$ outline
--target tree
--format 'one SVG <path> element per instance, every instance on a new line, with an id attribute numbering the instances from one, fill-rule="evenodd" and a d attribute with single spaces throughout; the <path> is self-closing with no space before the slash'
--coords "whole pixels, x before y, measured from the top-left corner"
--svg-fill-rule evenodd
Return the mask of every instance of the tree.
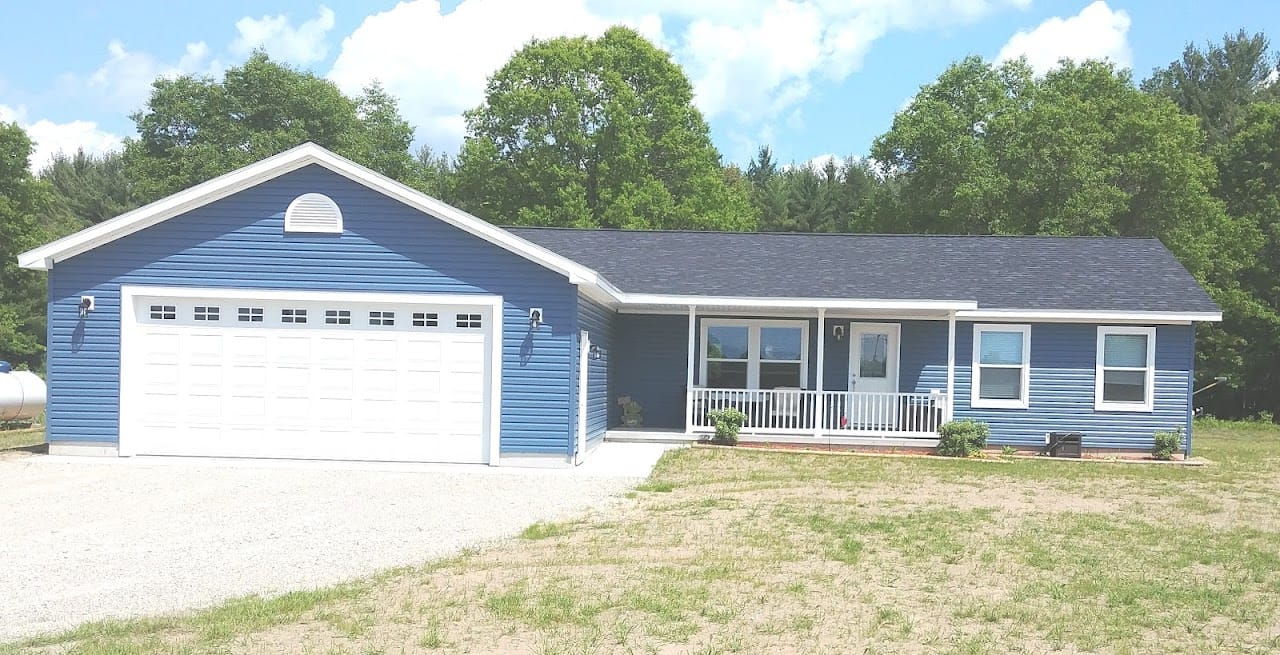
<path id="1" fill-rule="evenodd" d="M 1234 123 L 1235 133 L 1220 149 L 1218 168 L 1221 180 L 1220 193 L 1232 214 L 1241 217 L 1258 234 L 1257 247 L 1239 274 L 1240 293 L 1224 316 L 1223 335 L 1235 350 L 1238 368 L 1231 369 L 1233 382 L 1245 388 L 1247 404 L 1280 414 L 1280 371 L 1276 367 L 1277 355 L 1280 351 L 1280 102 L 1258 102 L 1246 108 Z"/>
<path id="2" fill-rule="evenodd" d="M 422 145 L 414 156 L 414 173 L 411 177 L 411 185 L 426 194 L 447 203 L 456 204 L 457 188 L 457 178 L 454 162 L 445 152 L 437 153 L 430 145 Z"/>
<path id="3" fill-rule="evenodd" d="M 331 81 L 273 62 L 263 52 L 256 52 L 241 66 L 227 69 L 221 81 L 206 77 L 186 76 L 156 80 L 145 109 L 132 115 L 139 137 L 126 140 L 124 154 L 126 172 L 135 185 L 134 191 L 143 201 L 151 201 L 277 153 L 310 140 L 395 179 L 408 180 L 413 168 L 408 148 L 413 132 L 397 111 L 395 100 L 374 84 L 356 98 L 347 97 Z"/>
<path id="4" fill-rule="evenodd" d="M 28 159 L 32 150 L 32 142 L 17 124 L 0 122 L 0 358 L 24 367 L 38 369 L 42 367 L 45 333 L 45 279 L 43 273 L 19 269 L 16 260 L 18 254 L 71 231 L 77 226 L 65 214 L 59 211 L 49 185 L 35 178 L 28 169 Z"/>
<path id="5" fill-rule="evenodd" d="M 142 204 L 133 191 L 133 185 L 126 174 L 122 153 L 114 151 L 96 155 L 79 150 L 73 155 L 59 152 L 39 174 L 39 178 L 49 183 L 59 201 L 70 215 L 87 225 L 95 224 L 134 209 Z"/>
<path id="6" fill-rule="evenodd" d="M 1185 112 L 1199 118 L 1209 145 L 1215 145 L 1229 139 L 1246 108 L 1254 100 L 1280 98 L 1280 86 L 1274 85 L 1274 77 L 1280 69 L 1280 56 L 1269 51 L 1269 41 L 1263 33 L 1248 34 L 1243 28 L 1234 35 L 1225 34 L 1221 44 L 1207 44 L 1203 50 L 1191 43 L 1186 44 L 1182 57 L 1163 68 L 1155 69 L 1150 77 L 1140 87 L 1145 91 L 1171 100 Z"/>
<path id="7" fill-rule="evenodd" d="M 746 196 L 725 183 L 718 154 L 709 137 L 707 124 L 692 103 L 692 87 L 681 69 L 664 53 L 631 29 L 614 27 L 595 40 L 580 37 L 530 41 L 489 79 L 483 104 L 466 114 L 468 133 L 458 160 L 458 192 L 461 205 L 495 222 L 584 227 L 732 229 L 755 229 L 755 216 Z"/>
<path id="8" fill-rule="evenodd" d="M 1208 283 L 1230 279 L 1240 257 L 1221 254 L 1238 252 L 1240 233 L 1211 193 L 1217 175 L 1211 160 L 1202 153 L 1203 138 L 1194 119 L 1180 112 L 1173 104 L 1135 89 L 1127 72 L 1097 60 L 1077 64 L 1067 61 L 1037 80 L 1021 60 L 993 66 L 971 57 L 944 72 L 936 83 L 924 87 L 910 106 L 896 117 L 890 131 L 876 140 L 872 154 L 903 184 L 898 200 L 908 227 L 920 232 L 1148 236 L 1160 237 L 1187 267 Z"/>

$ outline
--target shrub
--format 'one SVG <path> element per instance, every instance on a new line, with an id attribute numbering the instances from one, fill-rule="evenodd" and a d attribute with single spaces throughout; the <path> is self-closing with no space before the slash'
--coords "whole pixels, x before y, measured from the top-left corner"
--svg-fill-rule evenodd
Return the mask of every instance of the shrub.
<path id="1" fill-rule="evenodd" d="M 986 423 L 967 419 L 946 422 L 939 429 L 939 435 L 938 453 L 945 456 L 958 457 L 970 457 L 976 455 L 985 447 L 989 432 L 989 427 Z"/>
<path id="2" fill-rule="evenodd" d="M 707 415 L 715 425 L 715 436 L 712 442 L 721 444 L 734 445 L 738 442 L 738 432 L 747 418 L 746 414 L 735 408 L 724 408 L 710 411 Z"/>
<path id="3" fill-rule="evenodd" d="M 1183 446 L 1183 437 L 1182 428 L 1171 431 L 1156 431 L 1154 434 L 1154 442 L 1152 450 L 1152 454 L 1156 459 L 1163 460 L 1171 460 L 1174 453 L 1182 450 Z"/>

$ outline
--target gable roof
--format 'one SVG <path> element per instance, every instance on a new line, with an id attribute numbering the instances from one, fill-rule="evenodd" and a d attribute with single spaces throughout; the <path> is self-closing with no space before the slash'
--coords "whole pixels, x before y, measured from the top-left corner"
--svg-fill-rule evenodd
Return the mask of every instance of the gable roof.
<path id="1" fill-rule="evenodd" d="M 1135 320 L 1177 322 L 1222 320 L 1220 309 L 1156 239 L 820 234 L 594 230 L 554 228 L 501 228 L 309 142 L 19 255 L 20 267 L 39 270 L 308 165 L 323 167 L 567 277 L 592 298 L 613 307 L 687 306 L 766 309 L 859 309 L 953 312 L 962 317 L 1030 320 Z"/>
<path id="2" fill-rule="evenodd" d="M 342 157 L 314 143 L 305 143 L 240 169 L 233 171 L 19 255 L 19 266 L 30 269 L 47 270 L 55 263 L 88 251 L 264 182 L 310 165 L 318 165 L 546 267 L 566 275 L 575 284 L 598 284 L 598 275 L 580 264 L 520 238 L 501 228 Z"/>
<path id="3" fill-rule="evenodd" d="M 594 269 L 626 294 L 670 294 L 696 296 L 794 297 L 973 301 L 981 311 L 1034 310 L 1048 313 L 1073 311 L 1220 314 L 1218 306 L 1157 238 L 895 235 L 590 230 L 514 227 L 509 231 Z M 1210 315 L 1193 320 L 1217 320 Z"/>

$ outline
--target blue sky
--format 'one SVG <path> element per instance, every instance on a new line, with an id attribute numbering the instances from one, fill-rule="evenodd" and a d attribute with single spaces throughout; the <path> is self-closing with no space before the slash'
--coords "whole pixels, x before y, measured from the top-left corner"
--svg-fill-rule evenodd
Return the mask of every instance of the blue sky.
<path id="1" fill-rule="evenodd" d="M 1138 79 L 1179 56 L 1186 41 L 1202 43 L 1242 28 L 1255 32 L 1280 23 L 1280 3 L 1248 1 L 1217 2 L 989 0 L 468 0 L 394 2 L 287 0 L 172 2 L 133 0 L 47 0 L 6 7 L 7 37 L 0 44 L 0 120 L 19 122 L 38 143 L 32 164 L 38 167 L 55 150 L 82 147 L 95 152 L 115 147 L 135 131 L 128 115 L 144 105 L 150 81 L 160 75 L 217 74 L 259 47 L 278 59 L 327 77 L 353 93 L 374 77 L 401 99 L 403 114 L 417 129 L 417 142 L 453 152 L 463 137 L 462 111 L 480 102 L 485 78 L 526 40 L 566 34 L 598 34 L 611 24 L 630 24 L 664 48 L 686 69 L 715 141 L 727 160 L 745 164 L 760 143 L 771 144 L 780 160 L 802 162 L 827 155 L 863 155 L 920 86 L 931 81 L 951 62 L 970 54 L 996 59 L 1024 55 L 1042 72 L 1060 57 L 1106 57 L 1134 70 Z"/>

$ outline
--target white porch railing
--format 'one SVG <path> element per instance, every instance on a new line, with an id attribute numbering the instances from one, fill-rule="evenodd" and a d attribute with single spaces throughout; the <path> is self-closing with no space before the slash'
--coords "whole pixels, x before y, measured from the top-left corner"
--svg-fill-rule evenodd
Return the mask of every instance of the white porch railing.
<path id="1" fill-rule="evenodd" d="M 939 392 L 913 393 L 826 391 L 791 389 L 763 390 L 694 388 L 689 395 L 692 407 L 690 432 L 712 432 L 715 426 L 707 414 L 714 409 L 735 408 L 747 415 L 742 430 L 749 433 L 772 433 L 790 435 L 869 436 L 935 438 L 938 428 L 947 418 L 949 411 L 946 394 Z"/>

